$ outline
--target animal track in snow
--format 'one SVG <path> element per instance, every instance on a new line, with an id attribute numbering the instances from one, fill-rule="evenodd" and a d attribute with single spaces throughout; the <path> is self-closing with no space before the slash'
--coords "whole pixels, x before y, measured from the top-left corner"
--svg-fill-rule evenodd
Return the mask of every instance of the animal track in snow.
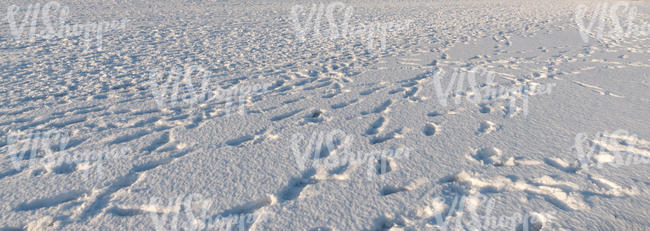
<path id="1" fill-rule="evenodd" d="M 333 104 L 330 107 L 333 109 L 340 109 L 345 107 L 356 103 L 359 102 L 359 99 L 354 99 L 346 102 L 344 102 Z"/>
<path id="2" fill-rule="evenodd" d="M 273 205 L 277 203 L 278 199 L 273 195 L 267 195 L 267 196 L 259 200 L 252 201 L 236 207 L 229 209 L 225 211 L 221 214 L 221 217 L 228 217 L 232 215 L 236 215 L 249 214 L 254 213 L 255 211 L 267 206 Z"/>
<path id="3" fill-rule="evenodd" d="M 479 112 L 482 113 L 489 113 L 491 112 L 491 108 L 488 105 L 484 104 L 480 104 L 479 107 Z"/>
<path id="4" fill-rule="evenodd" d="M 571 163 L 571 164 L 559 158 L 551 157 L 553 158 L 545 158 L 544 161 L 547 164 L 568 173 L 574 173 L 580 169 L 580 166 L 576 163 Z"/>
<path id="5" fill-rule="evenodd" d="M 488 134 L 497 129 L 497 125 L 490 121 L 482 121 L 480 124 L 479 128 L 476 133 L 478 135 L 484 135 Z"/>
<path id="6" fill-rule="evenodd" d="M 439 132 L 439 130 L 440 130 L 438 125 L 434 123 L 426 123 L 423 129 L 423 133 L 427 136 L 432 136 Z"/>
<path id="7" fill-rule="evenodd" d="M 87 193 L 80 191 L 74 191 L 72 192 L 68 192 L 60 194 L 50 197 L 46 198 L 38 199 L 20 204 L 14 208 L 14 211 L 22 211 L 35 210 L 48 207 L 56 206 L 62 204 L 66 202 L 73 201 Z"/>
<path id="8" fill-rule="evenodd" d="M 610 164 L 614 166 L 641 164 L 647 164 L 650 159 L 650 141 L 645 140 L 637 137 L 624 134 L 609 133 L 605 133 L 587 140 L 590 146 L 582 148 L 583 155 L 590 153 L 590 157 L 583 161 L 583 165 L 590 166 L 602 166 L 605 164 Z"/>
<path id="9" fill-rule="evenodd" d="M 192 149 L 183 149 L 183 145 L 177 145 L 178 153 L 173 154 L 168 157 L 158 160 L 152 161 L 139 165 L 134 165 L 126 175 L 115 178 L 114 180 L 106 184 L 107 186 L 99 190 L 94 190 L 88 196 L 84 198 L 85 201 L 82 205 L 82 210 L 79 210 L 80 214 L 77 215 L 77 219 L 87 220 L 91 219 L 104 212 L 106 212 L 106 208 L 110 205 L 110 202 L 113 198 L 113 194 L 117 193 L 124 189 L 129 187 L 139 181 L 145 172 L 170 163 L 186 155 L 192 151 Z"/>
<path id="10" fill-rule="evenodd" d="M 303 189 L 309 185 L 317 183 L 317 180 L 313 178 L 316 173 L 316 169 L 308 169 L 303 172 L 302 177 L 291 179 L 288 184 L 279 194 L 279 199 L 283 201 L 293 200 L 299 197 Z"/>
<path id="11" fill-rule="evenodd" d="M 253 140 L 256 137 L 253 135 L 245 135 L 237 138 L 226 141 L 226 144 L 232 146 L 238 146 L 242 144 Z"/>
<path id="12" fill-rule="evenodd" d="M 143 151 L 149 152 L 153 152 L 155 151 L 166 144 L 174 141 L 172 137 L 170 137 L 170 132 L 163 132 L 163 134 L 157 139 L 151 142 L 151 144 L 147 147 L 142 150 Z"/>
<path id="13" fill-rule="evenodd" d="M 377 134 L 383 130 L 382 127 L 386 122 L 387 124 L 387 119 L 384 118 L 386 117 L 381 116 L 371 124 L 369 129 L 366 131 L 366 135 L 373 135 Z"/>
<path id="14" fill-rule="evenodd" d="M 413 190 L 419 187 L 427 182 L 427 178 L 419 178 L 411 181 L 406 184 L 407 185 L 399 186 L 386 186 L 381 189 L 381 195 L 384 196 L 390 195 L 396 193 Z"/>
<path id="15" fill-rule="evenodd" d="M 304 109 L 298 109 L 296 110 L 295 110 L 288 112 L 277 115 L 270 118 L 271 121 L 275 122 L 283 120 L 297 114 L 303 110 Z"/>
<path id="16" fill-rule="evenodd" d="M 512 157 L 505 159 L 502 154 L 502 152 L 500 149 L 493 147 L 486 148 L 482 148 L 472 151 L 471 158 L 483 164 L 490 164 L 496 166 L 515 166 L 514 158 Z"/>
<path id="17" fill-rule="evenodd" d="M 305 115 L 303 121 L 300 122 L 300 126 L 305 125 L 311 123 L 319 123 L 327 121 L 331 119 L 331 118 L 325 116 L 326 111 L 322 109 L 315 109 Z"/>
<path id="18" fill-rule="evenodd" d="M 408 131 L 408 129 L 404 128 L 400 128 L 386 134 L 376 136 L 372 138 L 371 137 L 370 144 L 375 144 L 382 143 L 388 140 L 395 138 L 400 138 L 404 136 L 402 135 Z"/>
<path id="19" fill-rule="evenodd" d="M 366 90 L 360 92 L 360 95 L 366 96 L 364 95 L 369 95 L 383 88 L 384 87 L 376 87 Z"/>
<path id="20" fill-rule="evenodd" d="M 145 130 L 140 130 L 133 133 L 125 135 L 120 136 L 112 140 L 109 144 L 113 145 L 128 142 L 137 139 L 146 135 L 150 134 L 152 132 Z"/>
<path id="21" fill-rule="evenodd" d="M 244 135 L 237 138 L 226 141 L 225 143 L 230 146 L 241 146 L 252 141 L 256 143 L 263 141 L 267 136 L 268 131 L 266 128 L 260 130 L 256 132 L 252 135 Z"/>
<path id="22" fill-rule="evenodd" d="M 435 112 L 431 112 L 426 114 L 428 115 L 426 116 L 431 117 L 435 117 L 440 116 L 445 114 L 443 113 Z"/>
<path id="23" fill-rule="evenodd" d="M 532 194 L 541 196 L 550 203 L 562 209 L 570 211 L 581 210 L 589 208 L 583 200 L 583 195 L 576 191 L 567 192 L 551 183 L 542 182 L 542 185 L 531 184 L 525 181 L 521 180 L 514 181 L 508 178 L 501 176 L 491 179 L 483 179 L 473 176 L 466 172 L 462 171 L 454 176 L 449 178 L 452 182 L 456 182 L 468 185 L 470 194 L 481 192 L 482 193 L 500 193 L 508 191 L 523 191 Z"/>
<path id="24" fill-rule="evenodd" d="M 373 109 L 373 113 L 381 113 L 389 111 L 389 107 L 392 103 L 392 100 L 387 100 L 378 106 Z"/>

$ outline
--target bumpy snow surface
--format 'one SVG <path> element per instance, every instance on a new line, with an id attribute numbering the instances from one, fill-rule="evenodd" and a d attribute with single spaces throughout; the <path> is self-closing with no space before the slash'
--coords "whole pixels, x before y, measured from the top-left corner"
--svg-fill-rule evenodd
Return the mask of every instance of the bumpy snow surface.
<path id="1" fill-rule="evenodd" d="M 4 0 L 0 7 L 0 230 L 650 230 L 650 180 L 650 3 L 646 0 L 628 2 L 564 0 L 426 0 L 316 1 L 210 1 L 76 0 L 42 1 Z"/>

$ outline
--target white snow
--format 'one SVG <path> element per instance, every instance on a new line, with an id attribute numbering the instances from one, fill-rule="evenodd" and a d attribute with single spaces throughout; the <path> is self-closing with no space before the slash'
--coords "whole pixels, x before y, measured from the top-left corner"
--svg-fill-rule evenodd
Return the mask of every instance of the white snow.
<path id="1" fill-rule="evenodd" d="M 0 155 L 0 230 L 518 230 L 650 230 L 650 178 L 650 31 L 650 2 L 601 0 L 474 0 L 258 1 L 104 0 L 40 2 L 18 0 L 0 2 Z"/>

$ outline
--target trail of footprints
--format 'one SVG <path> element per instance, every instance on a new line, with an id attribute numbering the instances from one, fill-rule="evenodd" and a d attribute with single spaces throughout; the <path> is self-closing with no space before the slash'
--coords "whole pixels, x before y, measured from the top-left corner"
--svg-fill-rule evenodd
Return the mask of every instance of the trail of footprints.
<path id="1" fill-rule="evenodd" d="M 235 214 L 252 213 L 265 207 L 280 202 L 288 201 L 298 198 L 303 189 L 322 180 L 332 179 L 337 180 L 345 179 L 344 173 L 351 166 L 340 166 L 338 170 L 328 172 L 322 169 L 309 169 L 304 171 L 302 176 L 291 180 L 286 187 L 279 192 L 277 196 L 270 196 L 261 200 L 247 203 L 224 212 L 223 214 Z M 85 210 L 79 215 L 80 219 L 88 219 L 97 216 L 100 212 L 105 212 L 109 206 L 111 195 L 135 183 L 140 177 L 141 172 L 169 163 L 172 159 L 134 167 L 130 173 L 118 179 L 101 193 L 89 196 L 96 199 L 87 206 Z M 384 128 L 389 121 L 385 116 L 379 116 L 365 133 L 371 137 L 371 144 L 377 144 L 393 138 L 399 137 L 404 132 L 403 128 L 384 133 Z M 133 133 L 113 138 L 109 143 L 114 145 L 133 141 L 150 134 L 145 130 L 141 130 Z M 264 136 L 266 130 L 262 130 L 252 135 L 247 135 L 224 142 L 232 146 L 239 146 L 252 141 L 260 139 Z M 162 132 L 159 137 L 148 147 L 141 150 L 152 152 L 157 150 L 162 146 L 171 141 L 169 132 Z M 323 116 L 324 110 L 313 110 L 304 117 L 302 123 L 318 123 L 326 120 Z M 382 195 L 388 195 L 398 192 L 411 189 L 418 185 L 414 183 L 404 186 L 387 186 L 382 191 Z M 387 113 L 393 101 L 387 100 L 372 109 L 370 113 L 378 114 Z M 294 116 L 305 110 L 298 109 L 271 117 L 270 121 L 280 121 Z M 152 117 L 132 123 L 131 127 L 136 128 L 161 121 L 160 117 Z M 427 136 L 431 136 L 439 132 L 439 124 L 429 123 L 423 127 L 423 133 Z M 418 89 L 415 85 L 405 84 L 403 86 L 411 88 L 405 90 L 404 98 L 415 100 Z M 392 165 L 389 160 L 378 160 L 377 162 L 385 161 L 389 164 L 377 164 L 377 174 L 391 171 Z M 338 109 L 358 102 L 358 99 L 339 104 L 331 105 L 332 109 Z M 127 210 L 122 210 L 114 206 L 108 211 L 123 214 L 132 214 Z M 329 83 L 325 82 L 306 90 L 312 90 L 330 85 Z M 183 116 L 181 117 L 173 117 L 168 121 L 184 120 L 190 117 Z M 482 132 L 487 133 L 493 130 L 489 125 L 486 129 L 482 123 Z M 377 88 L 361 94 L 370 94 L 382 88 Z M 63 197 L 63 201 L 77 200 L 74 198 Z M 299 98 L 285 103 L 292 103 L 303 99 Z M 321 155 L 325 159 L 328 155 Z M 23 205 L 22 208 L 31 207 Z M 278 86 L 283 85 L 279 82 Z"/>
<path id="2" fill-rule="evenodd" d="M 125 124 L 129 129 L 127 133 L 109 137 L 105 143 L 111 146 L 127 145 L 149 136 L 158 137 L 139 151 L 143 153 L 177 152 L 159 160 L 135 166 L 127 174 L 112 181 L 107 187 L 89 192 L 75 191 L 21 203 L 14 207 L 14 211 L 27 211 L 79 203 L 82 209 L 74 216 L 81 221 L 95 218 L 100 214 L 107 212 L 128 215 L 138 212 L 110 205 L 113 195 L 125 190 L 146 175 L 146 171 L 165 165 L 190 153 L 192 149 L 184 148 L 174 140 L 172 128 L 176 126 L 184 126 L 189 129 L 197 127 L 206 118 L 225 116 L 225 112 L 206 107 L 197 113 L 180 114 L 182 108 L 172 108 L 174 115 L 162 115 L 170 113 L 155 108 L 132 112 L 128 110 L 113 110 L 112 114 L 128 114 L 132 118 Z M 457 183 L 469 186 L 469 192 L 484 191 L 490 192 L 521 191 L 541 196 L 562 209 L 579 210 L 585 206 L 581 196 L 570 192 L 581 191 L 577 186 L 569 182 L 559 181 L 547 176 L 524 181 L 505 178 L 488 179 L 462 172 L 444 183 Z M 270 205 L 298 199 L 305 188 L 324 180 L 344 180 L 354 166 L 340 166 L 334 169 L 306 169 L 301 176 L 292 179 L 279 193 L 224 211 L 221 215 L 255 213 Z M 322 90 L 321 98 L 334 99 L 348 92 L 344 85 L 353 82 L 349 75 L 326 66 L 324 71 L 306 74 L 294 79 L 277 80 L 270 88 L 272 94 L 287 94 L 290 90 L 315 91 Z M 12 125 L 22 130 L 31 130 L 51 128 L 60 129 L 89 124 L 97 125 L 105 130 L 117 128 L 122 126 L 99 121 L 93 117 L 107 108 L 99 105 L 77 107 L 48 117 L 19 118 L 2 122 L 0 126 Z M 365 132 L 372 144 L 378 144 L 394 138 L 402 137 L 410 129 L 402 128 L 386 131 L 389 121 L 387 115 L 395 98 L 383 101 L 370 110 L 361 112 L 362 115 L 378 115 Z M 398 94 L 411 103 L 426 100 L 419 94 L 429 75 L 423 74 L 408 80 L 398 82 L 395 86 L 376 86 L 360 92 L 360 96 L 369 96 L 386 91 L 390 95 Z M 542 164 L 541 162 L 521 160 L 505 156 L 497 147 L 471 149 L 466 158 L 481 164 L 499 166 L 530 165 Z M 271 122 L 281 122 L 305 114 L 298 119 L 301 125 L 322 123 L 332 119 L 326 116 L 328 110 L 320 109 L 295 108 L 286 112 L 270 116 Z M 589 179 L 600 188 L 591 191 L 583 190 L 582 193 L 594 193 L 605 196 L 621 196 L 635 194 L 634 190 L 622 187 L 601 177 L 589 175 Z M 270 130 L 264 129 L 251 134 L 224 141 L 226 145 L 238 147 L 261 142 L 270 135 Z M 521 109 L 510 110 L 501 103 L 477 104 L 478 112 L 489 114 L 500 108 L 507 117 L 516 115 Z M 401 186 L 385 186 L 380 193 L 386 196 L 413 189 L 421 185 L 420 180 Z M 567 172 L 577 172 L 579 168 L 558 158 L 547 158 L 542 162 Z M 500 125 L 486 120 L 479 124 L 475 135 L 484 136 L 500 129 Z M 634 147 L 622 143 L 630 152 L 643 156 L 650 157 L 648 142 L 642 140 L 641 145 Z M 428 122 L 421 128 L 424 136 L 434 136 L 440 132 L 440 123 Z M 364 99 L 350 99 L 331 104 L 329 109 L 338 110 L 360 103 Z M 622 97 L 613 93 L 585 83 L 574 81 L 578 85 L 589 88 L 601 94 Z M 501 46 L 510 46 L 511 42 L 508 36 L 500 34 L 492 38 Z M 391 171 L 391 160 L 379 160 L 389 164 L 377 164 L 377 174 Z M 83 144 L 87 138 L 73 137 L 67 149 L 71 149 Z M 37 108 L 27 107 L 19 111 L 8 113 L 7 116 L 25 114 Z M 459 112 L 451 110 L 443 113 L 435 112 L 426 115 L 432 117 L 449 115 Z M 6 171 L 0 174 L 0 179 L 17 175 L 21 171 Z M 282 102 L 287 105 L 309 99 L 303 96 Z M 608 163 L 611 158 L 604 156 L 593 160 L 595 164 Z M 606 150 L 615 149 L 597 141 L 591 141 Z M 247 106 L 253 105 L 261 100 L 246 99 Z M 515 85 L 528 85 L 527 81 L 514 81 Z M 279 107 L 270 107 L 264 112 L 274 112 Z M 61 168 L 55 172 L 68 173 L 74 172 Z M 380 219 L 380 223 L 388 223 L 388 219 Z M 408 60 L 404 64 L 417 66 Z M 319 158 L 327 158 L 327 152 Z M 148 118 L 138 119 L 150 114 Z M 513 110 L 515 114 L 506 114 Z M 333 153 L 337 150 L 326 150 Z M 253 109 L 247 113 L 255 113 Z"/>
<path id="3" fill-rule="evenodd" d="M 131 122 L 126 126 L 133 129 L 125 134 L 107 138 L 107 145 L 122 145 L 126 143 L 135 142 L 146 136 L 158 134 L 151 144 L 138 151 L 143 152 L 179 152 L 162 159 L 135 166 L 125 175 L 117 178 L 105 188 L 94 190 L 90 192 L 71 192 L 19 204 L 13 209 L 17 211 L 34 210 L 42 208 L 68 205 L 81 207 L 68 220 L 85 221 L 97 218 L 101 214 L 110 213 L 122 216 L 128 216 L 140 214 L 148 210 L 144 208 L 127 208 L 110 204 L 114 194 L 120 193 L 140 180 L 147 171 L 170 163 L 176 159 L 188 154 L 192 151 L 177 144 L 178 151 L 173 147 L 175 142 L 170 129 L 175 126 L 184 125 L 188 128 L 195 128 L 202 120 L 203 116 L 190 117 L 187 113 L 163 119 L 159 116 L 153 116 Z M 323 180 L 342 180 L 346 178 L 345 173 L 355 167 L 345 165 L 330 170 L 320 169 L 307 169 L 302 176 L 291 180 L 286 187 L 279 192 L 277 196 L 271 195 L 267 198 L 251 202 L 225 211 L 220 215 L 244 214 L 253 213 L 267 206 L 280 202 L 288 201 L 298 198 L 302 190 L 310 184 L 314 184 Z M 227 146 L 241 146 L 250 142 L 259 142 L 267 136 L 267 130 L 263 129 L 252 135 L 247 135 L 224 142 Z M 323 116 L 326 111 L 314 109 L 304 117 L 302 123 L 317 123 L 329 120 Z M 271 117 L 270 120 L 277 122 L 294 116 L 305 110 L 298 109 Z M 64 122 L 55 122 L 52 126 L 59 128 L 88 121 L 83 117 Z M 374 114 L 387 112 L 392 101 L 388 100 L 371 110 Z M 159 114 L 163 112 L 157 109 L 132 112 L 130 116 L 140 116 L 150 114 Z M 383 136 L 379 136 L 372 140 L 376 143 L 382 142 L 395 136 L 400 131 L 393 131 Z M 377 174 L 389 172 L 393 165 L 389 164 L 378 164 Z M 321 83 L 312 87 L 305 88 L 305 90 L 313 90 L 331 85 L 331 82 L 319 81 Z M 335 105 L 331 105 L 332 109 L 338 109 L 358 102 L 358 100 L 354 100 Z M 42 119 L 35 123 L 27 124 L 31 127 L 47 123 L 48 119 Z M 381 132 L 381 122 L 377 122 L 377 133 Z M 340 93 L 340 84 L 334 83 L 336 89 Z M 98 111 L 101 109 L 83 109 L 89 112 Z M 153 124 L 157 127 L 147 129 L 142 129 Z M 177 114 L 182 108 L 172 108 Z M 283 82 L 276 82 L 277 87 L 282 86 Z M 128 113 L 128 111 L 116 111 L 116 113 Z M 319 158 L 326 158 L 328 154 L 324 154 Z"/>
<path id="4" fill-rule="evenodd" d="M 586 177 L 592 184 L 586 187 L 582 187 L 574 183 L 546 175 L 529 179 L 499 176 L 490 178 L 475 174 L 462 171 L 442 178 L 413 203 L 417 206 L 392 215 L 379 217 L 371 230 L 382 230 L 399 229 L 432 230 L 442 228 L 436 223 L 440 217 L 449 224 L 459 224 L 463 227 L 462 222 L 458 223 L 454 220 L 463 219 L 463 211 L 468 210 L 487 209 L 493 201 L 485 201 L 478 195 L 493 194 L 502 194 L 512 192 L 523 192 L 534 198 L 539 197 L 559 209 L 570 212 L 589 209 L 588 197 L 596 196 L 608 198 L 615 197 L 625 197 L 640 194 L 636 189 L 624 187 L 597 175 L 590 174 Z M 382 189 L 382 195 L 387 196 L 397 193 L 416 189 L 432 184 L 427 178 L 421 178 L 400 186 L 387 186 Z M 529 214 L 536 219 L 529 220 L 529 227 L 533 230 L 542 230 L 551 226 L 557 212 L 548 213 L 540 211 Z M 441 200 L 439 191 L 445 191 L 451 190 L 460 194 L 463 198 L 448 198 Z M 524 220 L 518 220 L 517 229 L 522 229 Z M 451 208 L 459 208 L 462 212 L 452 210 Z"/>
<path id="5" fill-rule="evenodd" d="M 140 180 L 145 176 L 147 171 L 166 165 L 192 152 L 192 148 L 187 148 L 182 144 L 174 144 L 174 149 L 168 151 L 169 155 L 161 159 L 156 160 L 133 166 L 129 172 L 125 175 L 118 177 L 111 182 L 106 184 L 107 186 L 101 189 L 94 189 L 91 191 L 76 191 L 64 193 L 51 197 L 39 199 L 19 204 L 13 209 L 17 211 L 34 210 L 47 207 L 57 207 L 59 211 L 57 214 L 63 214 L 72 210 L 72 213 L 64 222 L 85 222 L 97 218 L 98 216 L 107 212 L 120 212 L 115 206 L 111 206 L 111 201 L 114 195 L 123 191 Z M 140 214 L 135 211 L 127 212 L 121 209 L 121 212 L 127 215 L 132 214 Z M 170 133 L 166 133 L 167 139 L 173 142 L 173 137 L 169 137 Z M 78 207 L 78 209 L 70 210 L 66 207 Z"/>

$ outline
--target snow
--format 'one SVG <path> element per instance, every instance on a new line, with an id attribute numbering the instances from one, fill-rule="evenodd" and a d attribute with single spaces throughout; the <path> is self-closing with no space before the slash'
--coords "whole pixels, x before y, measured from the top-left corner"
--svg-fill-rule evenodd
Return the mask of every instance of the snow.
<path id="1" fill-rule="evenodd" d="M 649 1 L 525 0 L 480 0 L 262 1 L 202 1 L 62 0 L 51 2 L 12 1 L 0 3 L 3 14 L 0 30 L 0 106 L 0 230 L 517 230 L 648 230 L 650 134 L 650 32 Z"/>

